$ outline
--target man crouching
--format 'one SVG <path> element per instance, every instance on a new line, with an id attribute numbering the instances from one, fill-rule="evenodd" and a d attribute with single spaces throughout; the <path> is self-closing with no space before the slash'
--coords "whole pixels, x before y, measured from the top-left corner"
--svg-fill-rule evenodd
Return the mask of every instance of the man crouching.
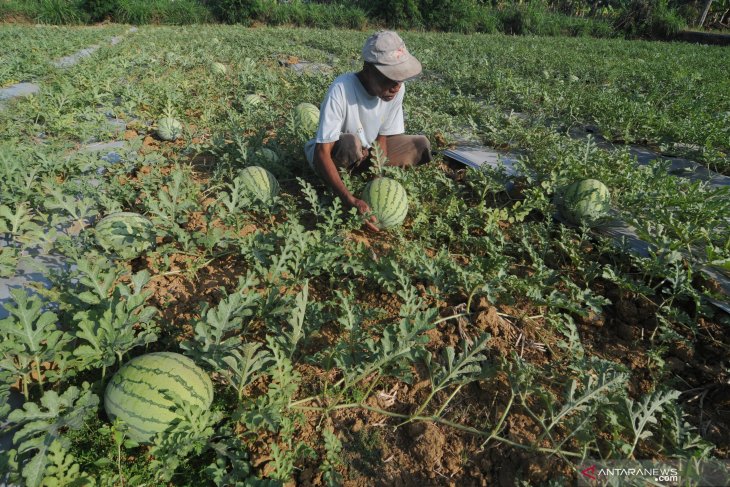
<path id="1" fill-rule="evenodd" d="M 354 207 L 363 215 L 371 212 L 366 202 L 353 196 L 340 177 L 338 168 L 355 169 L 369 163 L 372 145 L 377 142 L 388 159 L 388 165 L 404 167 L 428 163 L 431 159 L 430 142 L 424 135 L 404 135 L 403 101 L 405 90 L 404 82 L 422 73 L 421 63 L 409 53 L 403 41 L 397 33 L 390 31 L 380 31 L 367 38 L 362 51 L 364 62 L 363 67 L 358 73 L 346 73 L 336 78 L 330 86 L 320 108 L 320 117 L 316 137 L 305 144 L 305 156 L 312 167 L 347 207 Z M 364 223 L 369 230 L 378 231 L 373 217 Z"/>

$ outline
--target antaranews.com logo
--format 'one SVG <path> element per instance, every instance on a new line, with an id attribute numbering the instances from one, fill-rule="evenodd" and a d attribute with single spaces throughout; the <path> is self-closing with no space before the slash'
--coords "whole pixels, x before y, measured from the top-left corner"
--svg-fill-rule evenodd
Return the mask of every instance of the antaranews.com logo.
<path id="1" fill-rule="evenodd" d="M 617 460 L 611 461 L 598 460 L 586 462 L 578 466 L 578 486 L 647 486 L 670 487 L 678 486 L 699 487 L 730 487 L 730 461 L 712 460 L 704 460 L 700 462 L 690 462 L 679 460 L 668 460 L 664 461 L 652 460 L 635 461 L 629 460 Z"/>

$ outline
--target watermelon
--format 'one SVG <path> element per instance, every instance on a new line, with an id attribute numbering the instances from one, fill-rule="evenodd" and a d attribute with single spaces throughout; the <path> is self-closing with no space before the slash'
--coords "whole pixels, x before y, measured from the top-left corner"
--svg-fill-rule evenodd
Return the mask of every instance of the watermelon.
<path id="1" fill-rule="evenodd" d="M 268 163 L 275 164 L 279 162 L 280 158 L 276 152 L 266 147 L 262 147 L 255 152 L 255 156 L 259 159 Z"/>
<path id="2" fill-rule="evenodd" d="M 319 122 L 320 111 L 316 106 L 310 103 L 300 103 L 295 109 L 295 119 L 298 125 L 304 132 L 312 134 L 316 133 Z"/>
<path id="3" fill-rule="evenodd" d="M 157 133 L 160 139 L 167 141 L 174 141 L 182 135 L 182 124 L 177 120 L 171 117 L 163 117 L 157 121 Z"/>
<path id="4" fill-rule="evenodd" d="M 245 194 L 252 198 L 267 202 L 271 201 L 279 192 L 279 185 L 277 180 L 269 171 L 262 167 L 258 166 L 249 166 L 240 172 L 238 178 L 241 182 L 241 185 Z"/>
<path id="5" fill-rule="evenodd" d="M 122 366 L 113 376 L 106 387 L 104 397 L 104 408 L 110 420 L 121 419 L 129 429 L 128 436 L 139 443 L 150 443 L 158 433 L 167 429 L 179 416 L 171 410 L 175 403 L 164 395 L 167 390 L 187 403 L 208 409 L 213 401 L 213 385 L 207 374 L 190 359 L 178 353 L 166 352 L 154 352 L 133 358 Z"/>
<path id="6" fill-rule="evenodd" d="M 257 106 L 262 104 L 263 102 L 263 98 L 257 94 L 249 94 L 244 97 L 244 102 L 248 105 L 253 106 Z"/>
<path id="7" fill-rule="evenodd" d="M 155 244 L 155 233 L 154 226 L 150 220 L 139 214 L 131 212 L 117 212 L 102 218 L 95 226 L 95 240 L 105 251 L 109 252 L 122 259 L 128 260 L 136 258 Z"/>
<path id="8" fill-rule="evenodd" d="M 595 226 L 606 220 L 610 211 L 610 193 L 607 187 L 600 181 L 593 179 L 586 179 L 573 182 L 557 193 L 555 203 L 561 217 L 570 223 L 577 225 Z"/>
<path id="9" fill-rule="evenodd" d="M 219 62 L 213 62 L 210 67 L 211 71 L 214 75 L 221 76 L 225 75 L 227 72 L 227 67 L 223 64 Z"/>
<path id="10" fill-rule="evenodd" d="M 178 55 L 177 55 L 173 52 L 166 52 L 165 55 L 165 63 L 169 65 L 172 65 L 176 63 L 180 59 Z"/>
<path id="11" fill-rule="evenodd" d="M 408 198 L 405 188 L 398 182 L 393 179 L 381 177 L 373 180 L 366 185 L 360 198 L 367 203 L 378 220 L 376 224 L 379 228 L 384 229 L 395 227 L 401 225 L 405 218 L 408 210 Z"/>

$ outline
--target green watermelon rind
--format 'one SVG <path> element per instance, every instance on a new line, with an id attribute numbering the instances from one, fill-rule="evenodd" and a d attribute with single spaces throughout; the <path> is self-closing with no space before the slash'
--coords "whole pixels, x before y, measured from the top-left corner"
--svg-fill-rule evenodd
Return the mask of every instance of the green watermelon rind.
<path id="1" fill-rule="evenodd" d="M 213 74 L 218 76 L 222 76 L 226 74 L 227 72 L 227 66 L 219 62 L 212 62 L 210 66 L 210 68 Z"/>
<path id="2" fill-rule="evenodd" d="M 157 434 L 167 429 L 178 417 L 171 409 L 174 403 L 163 395 L 167 389 L 187 402 L 208 410 L 213 401 L 213 385 L 207 374 L 190 359 L 180 354 L 172 352 L 153 352 L 132 359 L 123 365 L 107 384 L 104 395 L 104 408 L 111 422 L 118 418 L 128 427 L 129 437 L 140 443 L 150 443 Z"/>
<path id="3" fill-rule="evenodd" d="M 364 189 L 361 198 L 368 204 L 378 220 L 376 226 L 381 229 L 390 229 L 401 225 L 407 216 L 408 208 L 408 198 L 406 190 L 399 182 L 389 178 L 382 177 L 373 180 L 368 183 Z"/>
<path id="4" fill-rule="evenodd" d="M 247 94 L 244 98 L 244 102 L 249 105 L 252 106 L 258 106 L 262 104 L 263 104 L 264 100 L 263 99 L 260 95 L 256 94 Z"/>
<path id="5" fill-rule="evenodd" d="M 312 133 L 316 132 L 319 124 L 320 111 L 318 107 L 310 103 L 304 102 L 295 107 L 295 114 L 297 122 L 302 130 L 308 133 Z"/>
<path id="6" fill-rule="evenodd" d="M 611 205 L 609 189 L 602 182 L 594 179 L 587 179 L 574 182 L 564 187 L 557 193 L 555 203 L 561 217 L 569 223 L 576 225 L 596 226 L 608 220 L 610 215 Z"/>
<path id="7" fill-rule="evenodd" d="M 140 214 L 132 212 L 116 212 L 108 215 L 97 222 L 94 229 L 94 236 L 97 244 L 107 252 L 119 258 L 129 260 L 137 257 L 154 246 L 156 236 L 152 222 Z M 118 230 L 130 230 L 123 233 Z M 117 229 L 116 233 L 112 232 Z"/>
<path id="8" fill-rule="evenodd" d="M 271 149 L 264 147 L 257 149 L 255 154 L 259 159 L 264 161 L 270 164 L 277 164 L 280 160 L 279 156 L 276 152 Z"/>
<path id="9" fill-rule="evenodd" d="M 162 117 L 157 122 L 157 127 L 156 132 L 159 138 L 165 141 L 174 141 L 182 135 L 182 130 L 183 128 L 181 122 L 171 117 Z"/>
<path id="10" fill-rule="evenodd" d="M 278 195 L 280 188 L 279 184 L 275 176 L 263 167 L 257 166 L 250 166 L 245 168 L 240 172 L 239 177 L 243 185 L 243 189 L 248 196 L 266 202 L 270 202 Z"/>

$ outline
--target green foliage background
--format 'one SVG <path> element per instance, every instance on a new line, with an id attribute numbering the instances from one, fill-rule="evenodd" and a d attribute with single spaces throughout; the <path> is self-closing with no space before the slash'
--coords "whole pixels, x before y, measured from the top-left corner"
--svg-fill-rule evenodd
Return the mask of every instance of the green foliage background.
<path id="1" fill-rule="evenodd" d="M 621 35 L 629 37 L 665 39 L 696 23 L 704 6 L 703 0 L 543 0 L 519 1 L 487 0 L 358 0 L 351 2 L 324 0 L 175 0 L 6 0 L 0 4 L 0 19 L 26 18 L 35 22 L 51 24 L 80 24 L 105 21 L 140 24 L 191 24 L 217 22 L 248 25 L 255 23 L 330 28 L 352 28 L 359 29 L 379 27 L 470 33 L 478 32 L 491 33 L 609 37 Z M 729 0 L 714 0 L 705 25 L 716 28 L 727 28 L 730 15 Z"/>

